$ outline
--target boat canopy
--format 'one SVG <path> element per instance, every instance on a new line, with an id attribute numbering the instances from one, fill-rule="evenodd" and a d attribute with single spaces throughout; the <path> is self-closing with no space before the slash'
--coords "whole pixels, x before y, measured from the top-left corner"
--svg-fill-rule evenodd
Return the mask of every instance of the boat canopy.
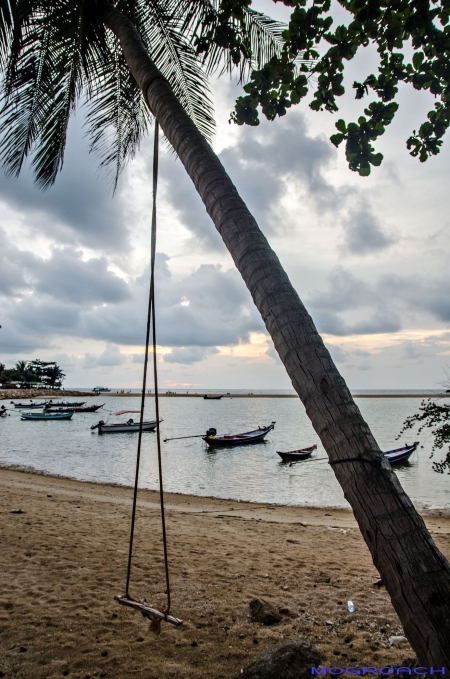
<path id="1" fill-rule="evenodd" d="M 120 410 L 116 412 L 113 414 L 117 416 L 122 415 L 128 413 L 140 413 L 140 410 Z"/>

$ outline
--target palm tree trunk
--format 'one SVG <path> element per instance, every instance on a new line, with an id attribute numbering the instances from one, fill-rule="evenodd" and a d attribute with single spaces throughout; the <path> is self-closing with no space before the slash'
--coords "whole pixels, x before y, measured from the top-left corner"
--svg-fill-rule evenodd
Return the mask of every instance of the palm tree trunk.
<path id="1" fill-rule="evenodd" d="M 273 340 L 274 344 L 311 421 L 327 452 L 337 478 L 349 503 L 404 629 L 420 663 L 437 668 L 450 664 L 450 565 L 435 545 L 422 520 L 380 450 L 305 308 L 282 267 L 214 152 L 186 113 L 164 78 L 150 59 L 133 24 L 116 9 L 105 4 L 103 22 L 119 39 L 130 70 L 141 89 L 146 102 L 185 167 L 246 284 Z"/>

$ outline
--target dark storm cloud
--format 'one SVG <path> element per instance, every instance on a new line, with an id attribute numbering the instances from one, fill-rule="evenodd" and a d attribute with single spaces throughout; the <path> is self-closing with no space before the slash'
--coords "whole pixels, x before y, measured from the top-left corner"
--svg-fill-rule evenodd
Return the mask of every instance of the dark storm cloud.
<path id="1" fill-rule="evenodd" d="M 315 309 L 326 311 L 339 312 L 374 303 L 377 298 L 376 293 L 365 283 L 352 274 L 341 267 L 337 267 L 328 277 L 329 287 L 325 292 L 318 292 L 308 295 L 308 305 Z"/>
<path id="2" fill-rule="evenodd" d="M 120 352 L 120 350 L 115 346 L 107 346 L 104 352 L 97 354 L 86 353 L 81 366 L 85 369 L 94 369 L 98 367 L 114 367 L 123 364 L 126 360 L 126 356 Z"/>
<path id="3" fill-rule="evenodd" d="M 400 298 L 411 309 L 417 311 L 424 311 L 430 314 L 439 320 L 446 323 L 450 322 L 450 282 L 447 277 L 441 279 L 431 276 L 425 280 L 415 276 L 408 276 L 392 275 L 382 277 L 379 284 L 380 293 L 387 298 Z"/>
<path id="4" fill-rule="evenodd" d="M 126 225 L 126 215 L 120 191 L 113 198 L 105 179 L 98 175 L 98 160 L 87 152 L 87 144 L 83 139 L 83 133 L 77 120 L 74 120 L 70 128 L 63 172 L 58 175 L 55 185 L 46 191 L 39 190 L 34 184 L 30 167 L 26 165 L 17 179 L 8 179 L 0 172 L 0 199 L 17 211 L 31 234 L 38 232 L 62 243 L 86 246 L 94 249 L 99 248 L 107 252 L 114 252 L 128 247 L 128 233 Z"/>
<path id="5" fill-rule="evenodd" d="M 350 254 L 363 255 L 367 255 L 383 251 L 395 243 L 396 239 L 392 235 L 388 235 L 382 228 L 378 220 L 373 213 L 371 208 L 366 202 L 361 202 L 358 206 L 350 210 L 347 217 L 343 222 L 344 230 L 344 247 Z"/>
<path id="6" fill-rule="evenodd" d="M 291 183 L 314 204 L 317 210 L 322 211 L 331 207 L 335 208 L 345 195 L 345 189 L 338 195 L 335 189 L 323 176 L 323 172 L 335 155 L 335 151 L 325 136 L 311 137 L 308 133 L 304 117 L 300 112 L 292 112 L 285 118 L 269 124 L 265 119 L 258 128 L 245 128 L 239 137 L 237 144 L 221 152 L 219 157 L 236 188 L 263 230 L 267 232 L 275 232 L 279 226 L 280 201 Z M 220 249 L 224 247 L 192 183 L 180 161 L 167 154 L 161 161 L 160 171 L 166 198 L 176 210 L 180 220 L 202 246 L 212 250 Z"/>
<path id="7" fill-rule="evenodd" d="M 177 347 L 171 350 L 172 352 L 164 355 L 163 360 L 170 363 L 191 364 L 205 360 L 209 356 L 218 353 L 218 350 L 214 347 L 199 347 L 194 346 L 190 347 Z"/>
<path id="8" fill-rule="evenodd" d="M 54 250 L 52 256 L 49 260 L 41 260 L 34 267 L 33 272 L 37 280 L 35 289 L 39 293 L 45 293 L 59 300 L 77 304 L 90 303 L 113 303 L 128 299 L 130 293 L 126 284 L 122 279 L 108 270 L 108 262 L 105 257 L 95 258 L 85 261 L 81 260 L 81 252 L 69 247 L 59 250 Z"/>
<path id="9" fill-rule="evenodd" d="M 37 258 L 32 271 L 36 281 L 34 293 L 25 295 L 14 304 L 5 298 L 2 307 L 2 324 L 8 328 L 8 346 L 13 346 L 15 336 L 20 335 L 23 347 L 42 346 L 45 338 L 47 345 L 55 338 L 69 336 L 105 341 L 109 344 L 142 345 L 145 337 L 149 277 L 148 272 L 127 284 L 106 269 L 106 262 L 102 259 L 82 261 L 75 250 L 66 248 L 54 251 L 47 264 Z M 172 279 L 165 254 L 157 256 L 157 341 L 161 345 L 181 348 L 167 361 L 185 363 L 199 361 L 204 350 L 204 357 L 219 345 L 230 345 L 248 340 L 250 332 L 264 330 L 263 324 L 239 275 L 235 270 L 223 271 L 218 266 L 206 265 L 178 282 Z M 122 358 L 121 354 L 109 348 L 102 357 L 88 356 L 87 360 L 99 365 L 118 365 Z M 3 332 L 0 341 L 7 338 Z"/>
<path id="10" fill-rule="evenodd" d="M 5 233 L 0 228 L 0 294 L 15 296 L 34 290 L 37 297 L 43 294 L 59 301 L 75 304 L 92 303 L 109 303 L 127 300 L 129 293 L 126 283 L 116 275 L 108 270 L 108 260 L 104 257 L 94 258 L 84 261 L 81 252 L 71 247 L 53 249 L 50 257 L 46 259 L 37 256 L 27 251 L 21 251 L 10 243 Z"/>
<path id="11" fill-rule="evenodd" d="M 426 279 L 416 276 L 387 275 L 381 277 L 375 285 L 368 285 L 343 269 L 338 267 L 328 278 L 329 286 L 325 291 L 311 293 L 306 297 L 307 307 L 311 312 L 319 331 L 339 336 L 396 332 L 402 328 L 401 318 L 407 311 L 420 316 L 424 313 L 441 322 L 446 323 L 450 322 L 450 283 L 447 278 L 430 277 Z"/>
<path id="12" fill-rule="evenodd" d="M 29 272 L 35 265 L 37 259 L 30 251 L 21 251 L 10 242 L 5 231 L 0 226 L 0 294 L 11 296 L 19 295 L 26 290 L 30 289 L 31 283 Z"/>
<path id="13" fill-rule="evenodd" d="M 203 265 L 194 273 L 180 281 L 173 281 L 168 275 L 156 289 L 156 307 L 158 316 L 157 340 L 160 345 L 182 347 L 190 346 L 203 347 L 232 344 L 247 340 L 251 331 L 262 331 L 263 324 L 239 275 L 235 270 L 223 271 L 217 266 Z M 148 283 L 146 275 L 136 280 L 132 288 L 133 300 L 127 304 L 113 305 L 87 311 L 83 318 L 83 335 L 127 345 L 138 345 L 143 343 L 145 328 L 146 306 Z"/>

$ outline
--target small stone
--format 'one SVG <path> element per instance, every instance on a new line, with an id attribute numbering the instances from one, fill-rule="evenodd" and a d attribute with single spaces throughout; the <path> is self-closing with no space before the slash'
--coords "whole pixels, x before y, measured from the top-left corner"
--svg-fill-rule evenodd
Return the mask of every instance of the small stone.
<path id="1" fill-rule="evenodd" d="M 290 612 L 289 608 L 285 607 L 279 607 L 279 613 L 285 615 L 289 615 Z"/>
<path id="2" fill-rule="evenodd" d="M 191 645 L 193 647 L 197 647 L 198 644 L 197 641 L 193 641 Z"/>
<path id="3" fill-rule="evenodd" d="M 321 663 L 321 657 L 315 646 L 305 639 L 297 638 L 282 642 L 264 651 L 247 666 L 241 674 L 244 679 L 285 679 L 311 679 L 311 666 L 319 666 Z"/>
<path id="4" fill-rule="evenodd" d="M 27 650 L 27 648 L 23 646 L 20 647 L 20 652 L 26 652 Z"/>
<path id="5" fill-rule="evenodd" d="M 398 647 L 403 646 L 403 645 L 408 643 L 408 641 L 406 637 L 402 636 L 392 636 L 390 637 L 389 638 L 389 644 L 392 646 Z"/>
<path id="6" fill-rule="evenodd" d="M 272 604 L 262 599 L 254 599 L 249 603 L 251 619 L 255 622 L 258 622 L 267 625 L 272 625 L 281 621 L 281 616 Z"/>
<path id="7" fill-rule="evenodd" d="M 52 494 L 47 494 L 48 499 L 49 498 L 52 498 Z"/>
<path id="8" fill-rule="evenodd" d="M 14 509 L 10 511 L 10 513 L 15 514 L 21 514 L 26 513 L 21 509 Z"/>
<path id="9" fill-rule="evenodd" d="M 328 620 L 326 620 L 325 623 L 325 625 L 332 626 L 335 624 L 332 621 Z"/>
<path id="10" fill-rule="evenodd" d="M 105 657 L 109 656 L 108 655 L 108 651 L 106 650 L 102 652 L 102 656 Z"/>

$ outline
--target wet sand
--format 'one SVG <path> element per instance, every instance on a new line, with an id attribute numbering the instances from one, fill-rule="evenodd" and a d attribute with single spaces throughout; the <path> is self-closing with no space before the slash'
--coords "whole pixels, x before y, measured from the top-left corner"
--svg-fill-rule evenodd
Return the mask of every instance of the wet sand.
<path id="1" fill-rule="evenodd" d="M 148 631 L 148 622 L 141 615 L 118 605 L 112 597 L 123 592 L 125 584 L 131 501 L 131 489 L 0 469 L 0 520 L 1 530 L 0 571 L 0 676 L 17 679 L 35 679 L 109 677 L 116 679 L 143 678 L 237 679 L 241 669 L 262 650 L 284 639 L 302 636 L 314 642 L 322 653 L 324 664 L 342 666 L 358 664 L 382 665 L 398 663 L 414 655 L 409 645 L 399 649 L 389 647 L 389 636 L 403 633 L 385 588 L 373 587 L 376 571 L 350 511 L 276 506 L 171 494 L 165 496 L 173 614 L 185 621 L 180 629 L 164 623 L 159 637 Z M 151 491 L 141 491 L 138 509 L 130 594 L 162 608 L 166 602 L 158 495 Z M 249 602 L 257 596 L 284 610 L 281 622 L 268 628 L 249 620 Z M 440 549 L 450 557 L 450 519 L 436 512 L 425 519 Z M 351 598 L 357 611 L 348 614 L 346 603 Z"/>

